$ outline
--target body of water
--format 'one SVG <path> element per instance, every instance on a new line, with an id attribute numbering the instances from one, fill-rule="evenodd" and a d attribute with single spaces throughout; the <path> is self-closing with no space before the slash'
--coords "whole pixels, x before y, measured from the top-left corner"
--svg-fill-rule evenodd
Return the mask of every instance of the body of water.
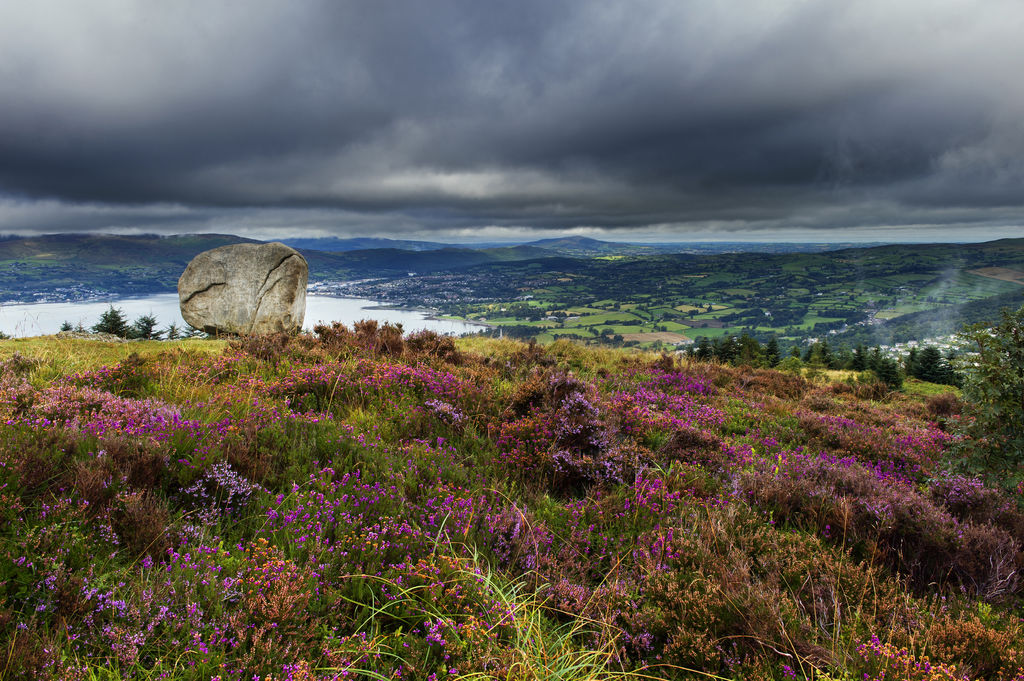
<path id="1" fill-rule="evenodd" d="M 184 322 L 180 315 L 178 294 L 170 293 L 137 298 L 130 298 L 99 302 L 13 304 L 0 304 L 0 331 L 11 336 L 20 337 L 55 334 L 64 321 L 87 328 L 98 322 L 100 315 L 112 305 L 122 310 L 130 322 L 140 316 L 149 314 L 156 317 L 159 329 L 164 329 L 172 322 L 183 328 Z M 316 323 L 337 321 L 349 325 L 363 319 L 375 319 L 381 322 L 401 323 L 405 332 L 427 329 L 444 334 L 460 335 L 480 331 L 480 325 L 457 321 L 432 319 L 428 313 L 412 310 L 378 309 L 382 302 L 367 299 L 341 298 L 319 295 L 308 295 L 304 327 L 310 330 Z"/>

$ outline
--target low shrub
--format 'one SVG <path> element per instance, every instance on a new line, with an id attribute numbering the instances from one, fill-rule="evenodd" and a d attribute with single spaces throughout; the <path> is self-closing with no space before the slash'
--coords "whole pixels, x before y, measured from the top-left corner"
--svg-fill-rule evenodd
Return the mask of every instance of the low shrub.
<path id="1" fill-rule="evenodd" d="M 982 598 L 995 599 L 1019 591 L 1016 566 L 1021 557 L 1021 543 L 1007 532 L 989 524 L 960 523 L 949 512 L 904 483 L 894 481 L 885 472 L 866 468 L 855 460 L 819 456 L 779 454 L 778 460 L 761 462 L 753 471 L 740 475 L 739 484 L 748 500 L 771 513 L 774 518 L 814 532 L 850 547 L 869 560 L 878 560 L 907 577 L 919 591 L 937 585 L 949 585 L 966 589 Z"/>
<path id="2" fill-rule="evenodd" d="M 0 675 L 66 678 L 160 676 L 187 679 L 441 678 L 869 678 L 1015 678 L 1020 670 L 1020 582 L 1024 518 L 1012 493 L 947 470 L 951 438 L 936 420 L 958 423 L 953 407 L 908 394 L 868 400 L 858 384 L 809 383 L 798 376 L 560 343 L 552 346 L 417 334 L 402 337 L 398 327 L 319 325 L 316 334 L 238 339 L 216 356 L 193 350 L 152 354 L 62 377 L 52 365 L 5 364 L 0 376 L 0 652 Z"/>

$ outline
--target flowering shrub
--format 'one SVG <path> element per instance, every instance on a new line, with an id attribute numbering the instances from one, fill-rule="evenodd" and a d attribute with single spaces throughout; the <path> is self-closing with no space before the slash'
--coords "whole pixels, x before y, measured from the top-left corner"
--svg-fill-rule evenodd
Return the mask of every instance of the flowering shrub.
<path id="1" fill-rule="evenodd" d="M 980 478 L 944 473 L 928 481 L 929 493 L 932 499 L 946 508 L 956 517 L 965 521 L 969 520 L 982 523 L 995 523 L 1008 530 L 1013 531 L 1017 537 L 1024 537 L 1024 518 L 1013 502 L 997 490 L 986 486 Z"/>
<path id="2" fill-rule="evenodd" d="M 1015 566 L 1022 544 L 1005 531 L 990 525 L 962 524 L 908 484 L 900 473 L 876 465 L 865 465 L 853 458 L 838 459 L 827 455 L 781 454 L 774 460 L 762 461 L 754 470 L 741 477 L 740 484 L 747 498 L 753 503 L 770 511 L 774 517 L 820 533 L 827 539 L 844 543 L 881 560 L 909 577 L 919 586 L 952 579 L 980 595 L 995 597 L 1018 588 Z"/>
<path id="3" fill-rule="evenodd" d="M 351 331 L 343 324 L 334 321 L 330 326 L 320 324 L 313 328 L 321 343 L 329 352 L 346 354 L 352 351 L 360 351 L 374 356 L 379 355 L 401 356 L 405 348 L 401 325 L 396 325 L 386 322 L 382 325 L 375 320 L 362 320 L 354 324 Z"/>
<path id="4" fill-rule="evenodd" d="M 153 382 L 156 377 L 154 369 L 147 361 L 134 352 L 121 362 L 112 367 L 104 367 L 92 372 L 75 377 L 69 377 L 75 382 L 93 386 L 117 395 L 136 397 L 142 397 L 150 392 Z"/>
<path id="5" fill-rule="evenodd" d="M 219 516 L 236 519 L 248 510 L 255 494 L 264 490 L 259 485 L 251 482 L 233 470 L 227 462 L 222 461 L 214 464 L 203 473 L 203 475 L 181 491 L 182 499 L 186 506 L 190 506 L 198 512 L 197 519 L 204 523 L 215 523 Z"/>
<path id="6" fill-rule="evenodd" d="M 939 402 L 888 394 L 884 402 L 862 400 L 856 386 L 819 386 L 787 374 L 590 350 L 566 342 L 546 347 L 495 341 L 479 344 L 485 355 L 468 352 L 450 338 L 366 323 L 317 327 L 316 334 L 239 339 L 217 355 L 177 351 L 141 356 L 64 377 L 44 358 L 0 358 L 0 669 L 13 678 L 91 678 L 101 667 L 122 678 L 240 679 L 487 678 L 779 678 L 1015 678 L 1024 663 L 1019 609 L 1024 519 L 1014 495 L 945 469 L 952 438 L 935 418 L 958 418 Z"/>
<path id="7" fill-rule="evenodd" d="M 899 648 L 889 643 L 883 643 L 876 636 L 857 647 L 858 653 L 867 664 L 868 671 L 864 673 L 864 680 L 879 681 L 890 678 L 906 679 L 910 681 L 969 681 L 970 677 L 965 674 L 958 673 L 956 669 L 948 665 L 931 662 L 928 657 L 917 657 L 906 649 Z"/>
<path id="8" fill-rule="evenodd" d="M 423 405 L 442 422 L 452 426 L 457 426 L 461 425 L 466 421 L 466 417 L 459 409 L 446 401 L 436 400 L 426 400 Z"/>

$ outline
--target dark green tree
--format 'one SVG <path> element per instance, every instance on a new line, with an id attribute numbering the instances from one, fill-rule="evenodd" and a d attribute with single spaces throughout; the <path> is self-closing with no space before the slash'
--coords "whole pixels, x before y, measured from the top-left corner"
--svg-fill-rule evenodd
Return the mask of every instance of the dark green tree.
<path id="1" fill-rule="evenodd" d="M 694 354 L 697 359 L 707 361 L 713 358 L 714 352 L 712 344 L 707 336 L 701 336 L 698 341 Z"/>
<path id="2" fill-rule="evenodd" d="M 764 351 L 760 343 L 747 332 L 745 330 L 738 340 L 738 350 L 734 363 L 755 367 L 764 364 Z"/>
<path id="3" fill-rule="evenodd" d="M 961 336 L 973 346 L 974 352 L 964 357 L 963 400 L 965 404 L 964 414 L 959 423 L 959 430 L 963 438 L 954 448 L 954 464 L 1008 488 L 1016 488 L 1024 478 L 1024 305 L 1015 312 L 1003 311 L 1001 321 L 993 327 L 977 325 L 968 328 Z"/>
<path id="4" fill-rule="evenodd" d="M 811 344 L 804 353 L 803 359 L 805 363 L 822 368 L 834 368 L 833 363 L 834 358 L 832 350 L 826 339 Z"/>
<path id="5" fill-rule="evenodd" d="M 91 330 L 97 333 L 107 333 L 125 338 L 128 337 L 131 329 L 122 310 L 111 305 L 108 310 L 101 314 L 99 321 L 91 327 Z"/>
<path id="6" fill-rule="evenodd" d="M 909 351 L 907 356 L 904 360 L 904 365 L 905 373 L 909 376 L 920 378 L 919 374 L 919 354 L 917 348 L 911 348 Z"/>
<path id="7" fill-rule="evenodd" d="M 867 357 L 866 363 L 867 369 L 875 371 L 884 358 L 881 352 L 881 348 L 879 346 L 875 346 L 870 352 Z"/>
<path id="8" fill-rule="evenodd" d="M 823 340 L 817 344 L 818 361 L 824 366 L 828 368 L 833 368 L 833 359 L 834 359 L 832 350 L 827 340 Z"/>
<path id="9" fill-rule="evenodd" d="M 913 369 L 908 368 L 908 373 L 921 380 L 935 383 L 953 385 L 957 383 L 957 378 L 954 370 L 938 348 L 929 345 L 918 353 Z"/>
<path id="10" fill-rule="evenodd" d="M 835 353 L 834 351 L 831 367 L 835 369 L 849 369 L 853 361 L 853 352 L 843 343 Z"/>
<path id="11" fill-rule="evenodd" d="M 178 340 L 181 336 L 181 330 L 175 322 L 171 322 L 164 332 L 163 332 L 167 340 Z"/>
<path id="12" fill-rule="evenodd" d="M 805 363 L 809 363 L 813 361 L 814 355 L 814 344 L 809 344 L 803 353 L 802 360 Z"/>
<path id="13" fill-rule="evenodd" d="M 714 354 L 715 359 L 723 363 L 733 363 L 738 359 L 740 352 L 740 345 L 736 336 L 731 335 L 723 339 L 717 339 L 713 342 Z"/>
<path id="14" fill-rule="evenodd" d="M 74 331 L 74 327 L 70 322 L 65 320 L 62 323 L 59 330 L 62 332 L 69 332 Z"/>
<path id="15" fill-rule="evenodd" d="M 854 351 L 850 368 L 855 371 L 865 371 L 868 367 L 868 361 L 866 349 L 863 344 L 858 344 Z"/>
<path id="16" fill-rule="evenodd" d="M 897 390 L 901 389 L 903 384 L 903 376 L 900 365 L 896 360 L 886 357 L 882 357 L 876 361 L 872 370 L 881 381 L 887 385 L 890 389 Z"/>
<path id="17" fill-rule="evenodd" d="M 894 390 L 898 390 L 902 388 L 903 380 L 903 374 L 901 368 L 900 363 L 893 359 L 882 354 L 880 346 L 875 346 L 867 356 L 866 366 L 871 371 L 884 383 L 890 388 Z"/>
<path id="18" fill-rule="evenodd" d="M 773 333 L 765 347 L 765 362 L 768 367 L 774 367 L 778 365 L 781 360 L 780 350 L 777 338 Z"/>
<path id="19" fill-rule="evenodd" d="M 156 316 L 151 315 L 143 315 L 139 317 L 132 323 L 129 335 L 132 338 L 147 340 L 159 340 L 163 332 L 156 330 L 157 324 Z"/>
<path id="20" fill-rule="evenodd" d="M 791 354 L 784 359 L 777 365 L 777 369 L 800 375 L 803 368 L 803 363 L 798 355 L 793 355 Z"/>

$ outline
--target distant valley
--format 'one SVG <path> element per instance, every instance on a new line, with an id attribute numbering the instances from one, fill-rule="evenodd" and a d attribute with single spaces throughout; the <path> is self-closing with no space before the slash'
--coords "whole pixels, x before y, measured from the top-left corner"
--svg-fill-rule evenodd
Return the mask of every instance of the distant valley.
<path id="1" fill-rule="evenodd" d="M 716 337 L 746 333 L 763 340 L 772 335 L 795 342 L 814 337 L 835 337 L 838 342 L 873 344 L 924 338 L 956 332 L 963 323 L 994 319 L 1001 307 L 1017 308 L 1024 300 L 1024 238 L 977 244 L 895 245 L 839 248 L 823 244 L 624 244 L 576 237 L 474 248 L 430 242 L 375 239 L 288 239 L 309 261 L 311 291 L 371 298 L 399 306 L 431 308 L 451 316 L 488 323 L 499 333 L 542 340 L 568 338 L 597 343 L 655 346 L 686 344 L 701 336 Z M 190 259 L 203 250 L 251 240 L 229 235 L 51 235 L 0 240 L 0 302 L 68 301 L 136 296 L 175 291 L 177 278 Z"/>

